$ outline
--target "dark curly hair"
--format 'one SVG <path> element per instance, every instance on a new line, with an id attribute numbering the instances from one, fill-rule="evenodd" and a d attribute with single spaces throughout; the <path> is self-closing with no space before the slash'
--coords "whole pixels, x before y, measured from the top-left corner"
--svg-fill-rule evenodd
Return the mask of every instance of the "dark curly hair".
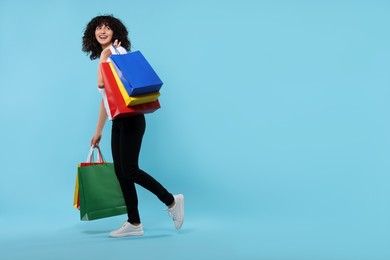
<path id="1" fill-rule="evenodd" d="M 90 59 L 93 60 L 99 58 L 102 51 L 102 47 L 96 39 L 95 35 L 95 31 L 98 26 L 104 25 L 108 26 L 112 29 L 113 33 L 113 40 L 118 39 L 119 42 L 121 42 L 121 46 L 125 48 L 129 52 L 131 48 L 131 44 L 128 38 L 128 32 L 126 28 L 123 23 L 112 15 L 101 15 L 103 16 L 98 16 L 92 19 L 87 25 L 85 29 L 84 34 L 82 38 L 82 51 L 87 53 L 87 55 L 90 54 Z"/>

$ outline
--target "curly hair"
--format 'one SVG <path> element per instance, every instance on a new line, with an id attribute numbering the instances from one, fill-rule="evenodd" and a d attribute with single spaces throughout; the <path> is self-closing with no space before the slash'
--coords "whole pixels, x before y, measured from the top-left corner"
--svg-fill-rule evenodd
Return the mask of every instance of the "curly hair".
<path id="1" fill-rule="evenodd" d="M 128 32 L 126 28 L 123 23 L 112 15 L 102 15 L 94 18 L 88 23 L 85 29 L 84 34 L 82 38 L 82 51 L 87 53 L 86 54 L 90 54 L 90 59 L 93 60 L 99 58 L 102 51 L 102 47 L 96 39 L 95 35 L 95 31 L 98 26 L 104 25 L 108 26 L 112 29 L 113 33 L 113 39 L 117 39 L 121 42 L 121 46 L 125 48 L 129 52 L 131 48 L 131 44 L 128 38 Z"/>

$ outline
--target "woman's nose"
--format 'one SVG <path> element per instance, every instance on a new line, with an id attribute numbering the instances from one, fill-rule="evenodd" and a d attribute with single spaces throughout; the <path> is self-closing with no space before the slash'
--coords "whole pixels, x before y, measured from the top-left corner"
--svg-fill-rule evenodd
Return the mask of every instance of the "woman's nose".
<path id="1" fill-rule="evenodd" d="M 98 29 L 99 33 L 101 33 L 105 34 L 107 32 L 107 28 L 103 27 L 103 28 Z"/>

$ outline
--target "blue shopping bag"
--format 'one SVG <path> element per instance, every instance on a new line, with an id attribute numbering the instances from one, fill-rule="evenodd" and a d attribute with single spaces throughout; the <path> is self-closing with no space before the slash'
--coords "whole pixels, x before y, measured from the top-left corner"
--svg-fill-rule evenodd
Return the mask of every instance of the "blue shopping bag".
<path id="1" fill-rule="evenodd" d="M 121 54 L 112 54 L 110 57 L 117 72 L 130 97 L 131 96 L 134 96 L 151 93 L 159 91 L 163 83 L 149 63 L 140 51 L 129 52 L 131 53 Z"/>

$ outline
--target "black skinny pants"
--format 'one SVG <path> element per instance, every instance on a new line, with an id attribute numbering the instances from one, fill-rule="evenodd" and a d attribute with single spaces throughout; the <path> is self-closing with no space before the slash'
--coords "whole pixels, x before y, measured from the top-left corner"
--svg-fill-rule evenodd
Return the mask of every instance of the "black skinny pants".
<path id="1" fill-rule="evenodd" d="M 114 165 L 116 175 L 120 184 L 121 188 L 127 208 L 128 216 L 128 221 L 131 223 L 141 223 L 138 208 L 138 201 L 135 183 L 145 188 L 154 194 L 164 203 L 168 206 L 174 202 L 174 198 L 172 194 L 167 191 L 163 186 L 152 177 L 140 169 L 138 165 L 139 154 L 146 125 L 144 114 L 137 115 L 115 119 L 114 118 L 112 126 L 111 146 Z"/>

